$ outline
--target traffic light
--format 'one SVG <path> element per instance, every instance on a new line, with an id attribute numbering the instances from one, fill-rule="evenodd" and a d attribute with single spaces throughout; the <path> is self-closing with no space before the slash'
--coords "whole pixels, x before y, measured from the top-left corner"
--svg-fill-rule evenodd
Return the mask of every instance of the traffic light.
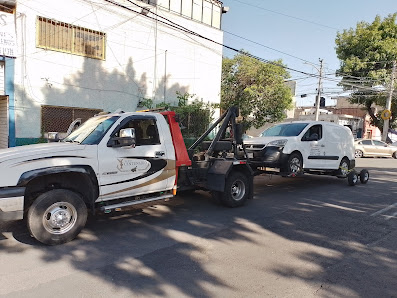
<path id="1" fill-rule="evenodd" d="M 324 97 L 320 97 L 320 107 L 325 107 L 325 98 Z"/>

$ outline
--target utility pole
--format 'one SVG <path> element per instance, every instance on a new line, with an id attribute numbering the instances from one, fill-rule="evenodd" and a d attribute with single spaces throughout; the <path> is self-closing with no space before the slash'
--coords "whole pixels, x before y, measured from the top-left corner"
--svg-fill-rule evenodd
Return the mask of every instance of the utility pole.
<path id="1" fill-rule="evenodd" d="M 393 61 L 393 66 L 391 76 L 390 89 L 388 99 L 386 103 L 386 110 L 392 111 L 391 110 L 391 105 L 394 88 L 394 84 L 396 67 L 396 61 Z M 384 122 L 383 128 L 382 141 L 386 142 L 388 134 L 389 126 L 389 119 L 385 119 Z"/>
<path id="2" fill-rule="evenodd" d="M 322 75 L 323 67 L 323 59 L 319 59 L 320 63 L 319 78 L 317 93 L 317 95 L 315 107 L 315 121 L 318 121 L 319 119 L 319 110 L 320 106 L 321 90 Z"/>
<path id="3" fill-rule="evenodd" d="M 156 99 L 157 78 L 157 52 L 158 26 L 158 18 L 157 3 L 155 6 L 155 21 L 154 40 L 154 72 L 152 98 L 154 102 Z"/>
<path id="4" fill-rule="evenodd" d="M 166 101 L 166 96 L 167 80 L 167 50 L 165 50 L 164 56 L 165 54 L 164 65 L 164 104 Z"/>

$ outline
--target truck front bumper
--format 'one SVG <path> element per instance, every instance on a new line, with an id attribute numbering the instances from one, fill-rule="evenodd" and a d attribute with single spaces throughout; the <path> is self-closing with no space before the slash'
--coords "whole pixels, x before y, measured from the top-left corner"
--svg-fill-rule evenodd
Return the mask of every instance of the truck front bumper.
<path id="1" fill-rule="evenodd" d="M 0 188 L 0 221 L 6 221 L 23 219 L 24 199 L 25 187 L 8 187 L 6 188 Z"/>

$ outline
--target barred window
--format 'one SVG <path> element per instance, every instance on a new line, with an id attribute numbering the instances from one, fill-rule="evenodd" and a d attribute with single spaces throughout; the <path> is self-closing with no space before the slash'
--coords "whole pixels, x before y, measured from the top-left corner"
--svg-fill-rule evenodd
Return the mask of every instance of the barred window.
<path id="1" fill-rule="evenodd" d="M 144 3 L 150 4 L 154 6 L 158 6 L 162 8 L 181 15 L 183 16 L 205 24 L 211 26 L 220 30 L 221 24 L 222 6 L 222 2 L 215 0 L 138 0 Z"/>
<path id="2" fill-rule="evenodd" d="M 73 121 L 79 118 L 81 119 L 81 123 L 83 123 L 94 115 L 104 111 L 99 109 L 90 109 L 70 107 L 52 106 L 47 106 L 45 105 L 41 107 L 41 128 L 42 132 L 67 132 L 70 125 Z"/>
<path id="3" fill-rule="evenodd" d="M 102 32 L 97 31 L 50 19 L 39 16 L 37 18 L 37 47 L 47 49 L 79 55 L 99 59 L 105 59 L 105 44 L 106 34 Z"/>

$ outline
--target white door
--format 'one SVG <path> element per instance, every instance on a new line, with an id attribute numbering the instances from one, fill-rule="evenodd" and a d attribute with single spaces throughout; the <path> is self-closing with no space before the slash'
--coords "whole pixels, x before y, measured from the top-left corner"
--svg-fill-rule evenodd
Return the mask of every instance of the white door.
<path id="1" fill-rule="evenodd" d="M 0 96 L 0 149 L 7 148 L 8 148 L 8 138 L 9 134 L 8 117 L 8 97 L 4 96 Z"/>
<path id="2" fill-rule="evenodd" d="M 323 126 L 320 124 L 316 124 L 307 128 L 305 132 L 302 137 L 301 142 L 302 152 L 304 164 L 304 168 L 309 169 L 328 169 L 330 161 L 326 155 L 326 142 L 325 137 L 323 133 Z"/>
<path id="3" fill-rule="evenodd" d="M 163 191 L 167 188 L 170 173 L 169 169 L 171 165 L 166 150 L 163 137 L 159 133 L 155 117 L 133 116 L 124 120 L 115 134 L 117 136 L 118 131 L 123 128 L 134 128 L 136 136 L 136 147 L 107 147 L 107 139 L 102 140 L 98 151 L 100 194 L 100 200 L 112 199 L 118 197 L 126 197 L 156 192 Z M 173 174 L 175 177 L 175 170 Z"/>

